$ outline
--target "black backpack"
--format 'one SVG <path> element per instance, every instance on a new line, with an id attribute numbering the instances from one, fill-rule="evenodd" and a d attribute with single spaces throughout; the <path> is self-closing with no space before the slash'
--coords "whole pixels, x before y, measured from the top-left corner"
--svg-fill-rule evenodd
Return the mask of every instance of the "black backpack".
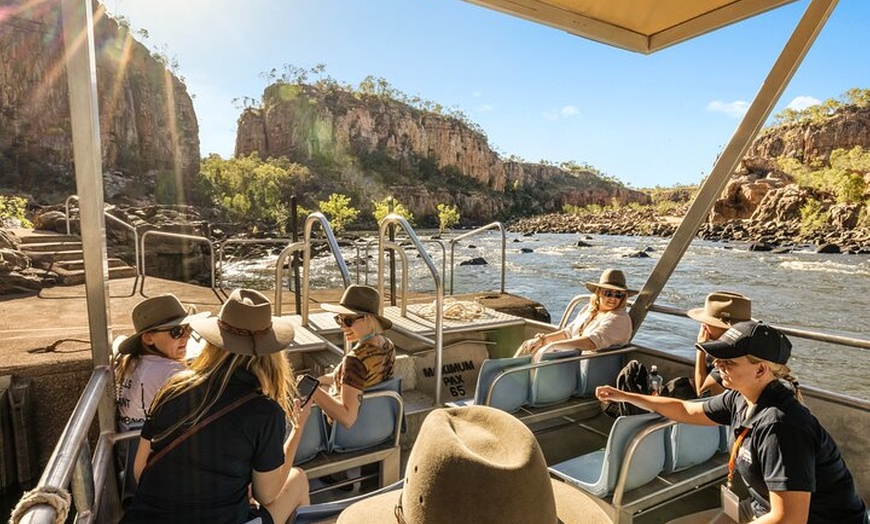
<path id="1" fill-rule="evenodd" d="M 615 387 L 623 391 L 635 393 L 649 394 L 648 371 L 644 365 L 635 360 L 631 360 L 617 375 Z M 614 418 L 630 415 L 648 413 L 648 411 L 625 402 L 610 402 L 603 411 Z"/>

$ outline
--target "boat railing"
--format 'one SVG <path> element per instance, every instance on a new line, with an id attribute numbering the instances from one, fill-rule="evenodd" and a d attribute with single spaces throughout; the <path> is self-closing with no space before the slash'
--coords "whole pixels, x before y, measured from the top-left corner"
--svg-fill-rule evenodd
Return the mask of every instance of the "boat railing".
<path id="1" fill-rule="evenodd" d="M 151 236 L 171 238 L 207 244 L 209 249 L 210 263 L 210 288 L 215 289 L 216 280 L 215 279 L 215 242 L 204 236 L 178 233 L 154 230 L 150 230 L 143 233 L 141 238 L 142 250 L 142 263 L 141 267 L 142 283 L 143 288 L 146 275 L 145 253 L 146 241 Z"/>
<path id="2" fill-rule="evenodd" d="M 798 329 L 774 324 L 769 324 L 774 328 L 789 336 L 804 339 L 863 349 L 870 349 L 870 340 L 866 340 L 823 333 L 815 331 Z M 679 308 L 663 305 L 652 304 L 647 310 L 668 315 L 688 318 L 687 312 Z"/>
<path id="3" fill-rule="evenodd" d="M 421 244 L 435 244 L 441 248 L 442 275 L 446 275 L 446 248 L 443 241 L 436 239 L 420 239 Z M 368 286 L 368 249 L 379 241 L 377 239 L 373 239 L 366 242 L 364 251 L 363 252 L 365 259 L 366 265 L 365 278 L 364 283 Z"/>
<path id="4" fill-rule="evenodd" d="M 139 237 L 137 228 L 121 219 L 104 210 L 104 216 L 114 223 L 132 232 L 133 236 L 135 262 L 134 266 L 137 270 L 137 276 L 142 275 L 141 264 L 142 260 L 140 253 Z M 71 235 L 71 226 L 70 222 L 71 216 L 71 203 L 78 200 L 78 195 L 69 195 L 65 201 L 65 216 L 66 234 Z"/>
<path id="5" fill-rule="evenodd" d="M 345 261 L 341 253 L 338 243 L 326 217 L 321 212 L 310 213 L 305 222 L 303 241 L 288 245 L 280 254 L 276 261 L 275 276 L 275 301 L 274 308 L 276 316 L 280 316 L 282 308 L 282 294 L 283 270 L 286 259 L 292 252 L 301 250 L 303 254 L 303 271 L 301 295 L 301 309 L 302 325 L 307 325 L 309 314 L 310 271 L 312 231 L 315 224 L 320 224 L 325 236 L 326 242 L 336 261 L 345 288 L 351 284 L 351 277 Z"/>
<path id="6" fill-rule="evenodd" d="M 494 222 L 489 224 L 475 229 L 458 236 L 450 240 L 450 294 L 452 295 L 454 291 L 454 276 L 455 270 L 454 257 L 456 244 L 460 241 L 470 237 L 475 236 L 492 229 L 499 229 L 501 234 L 501 274 L 500 293 L 505 294 L 506 270 L 506 232 L 504 226 L 501 222 Z"/>
<path id="7" fill-rule="evenodd" d="M 76 513 L 75 523 L 80 524 L 93 522 L 102 497 L 108 490 L 104 489 L 111 470 L 114 432 L 103 432 L 98 439 L 95 451 L 91 457 L 88 441 L 88 432 L 97 413 L 99 404 L 111 379 L 111 374 L 108 366 L 96 366 L 65 427 L 36 487 L 29 493 L 52 492 L 70 490 Z M 46 502 L 37 502 L 24 512 L 19 522 L 30 524 L 54 524 L 58 517 L 55 507 Z"/>
<path id="8" fill-rule="evenodd" d="M 399 214 L 391 213 L 380 221 L 378 233 L 378 283 L 377 288 L 382 297 L 384 296 L 384 284 L 385 256 L 387 249 L 393 248 L 394 242 L 387 240 L 387 232 L 391 225 L 401 227 L 417 250 L 419 255 L 429 270 L 434 282 L 436 298 L 435 302 L 435 405 L 441 405 L 443 348 L 443 313 L 444 291 L 442 278 L 435 265 L 422 243 L 406 219 Z M 406 317 L 406 312 L 403 306 L 401 315 Z M 403 280 L 407 281 L 407 275 L 403 275 Z"/>

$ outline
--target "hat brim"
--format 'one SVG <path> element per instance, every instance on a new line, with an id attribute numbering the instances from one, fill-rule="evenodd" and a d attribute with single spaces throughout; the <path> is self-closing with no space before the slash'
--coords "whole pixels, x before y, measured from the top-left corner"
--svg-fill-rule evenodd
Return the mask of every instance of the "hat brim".
<path id="1" fill-rule="evenodd" d="M 212 314 L 209 312 L 201 312 L 180 317 L 164 323 L 149 327 L 128 337 L 120 336 L 113 341 L 113 349 L 121 354 L 129 354 L 141 347 L 141 335 L 150 331 L 169 328 L 181 325 L 188 325 L 197 320 L 208 318 Z"/>
<path id="2" fill-rule="evenodd" d="M 742 357 L 748 354 L 745 350 L 739 349 L 728 342 L 720 340 L 715 340 L 696 344 L 696 348 L 704 351 L 709 355 L 718 359 L 730 359 Z"/>
<path id="3" fill-rule="evenodd" d="M 560 524 L 610 524 L 611 522 L 602 508 L 593 500 L 591 496 L 556 479 L 551 479 L 556 505 L 557 516 Z M 381 524 L 385 522 L 396 522 L 395 507 L 401 495 L 401 489 L 368 498 L 351 505 L 338 516 L 337 524 Z M 505 521 L 511 521 L 508 516 Z"/>
<path id="4" fill-rule="evenodd" d="M 707 314 L 705 308 L 695 308 L 687 311 L 687 316 L 698 322 L 726 329 L 730 328 L 731 324 L 711 315 Z"/>
<path id="5" fill-rule="evenodd" d="M 320 304 L 320 308 L 327 311 L 343 315 L 371 315 L 377 318 L 384 330 L 389 330 L 392 326 L 392 321 L 391 321 L 385 317 L 367 311 L 352 309 L 339 304 L 322 303 L 324 304 Z"/>
<path id="6" fill-rule="evenodd" d="M 639 291 L 620 287 L 614 285 L 606 284 L 600 284 L 596 282 L 585 282 L 585 285 L 588 290 L 594 293 L 596 293 L 599 288 L 606 289 L 621 291 L 625 292 L 627 296 L 631 296 L 636 295 Z"/>
<path id="7" fill-rule="evenodd" d="M 244 335 L 231 332 L 220 326 L 218 317 L 197 319 L 190 323 L 192 329 L 208 342 L 215 346 L 236 354 L 261 356 L 271 354 L 286 349 L 293 342 L 295 335 L 295 329 L 290 318 L 272 316 L 272 327 L 263 333 L 258 333 L 250 335 Z"/>

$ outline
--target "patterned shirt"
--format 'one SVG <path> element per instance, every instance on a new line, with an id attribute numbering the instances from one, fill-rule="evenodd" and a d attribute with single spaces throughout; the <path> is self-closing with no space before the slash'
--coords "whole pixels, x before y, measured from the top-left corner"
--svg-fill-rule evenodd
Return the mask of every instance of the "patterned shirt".
<path id="1" fill-rule="evenodd" d="M 341 383 L 362 391 L 378 384 L 393 377 L 395 357 L 395 346 L 388 338 L 381 336 L 382 345 L 375 344 L 370 340 L 357 345 L 346 355 L 334 372 L 335 379 L 330 393 L 337 397 L 340 393 Z"/>

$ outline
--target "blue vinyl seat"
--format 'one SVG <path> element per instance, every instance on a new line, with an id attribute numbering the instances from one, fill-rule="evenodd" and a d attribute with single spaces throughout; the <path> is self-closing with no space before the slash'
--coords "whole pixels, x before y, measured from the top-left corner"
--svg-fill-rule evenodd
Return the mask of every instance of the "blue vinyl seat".
<path id="1" fill-rule="evenodd" d="M 495 384 L 489 404 L 492 407 L 511 413 L 515 412 L 528 402 L 529 394 L 530 375 L 529 370 L 523 370 L 506 375 Z M 486 405 L 486 396 L 491 385 L 504 371 L 518 366 L 527 365 L 532 361 L 529 355 L 519 357 L 492 359 L 485 359 L 481 365 L 473 399 L 454 401 L 447 404 L 458 407 L 469 405 Z"/>
<path id="2" fill-rule="evenodd" d="M 623 354 L 616 354 L 614 355 L 608 355 L 594 356 L 580 362 L 579 369 L 578 388 L 575 395 L 579 397 L 585 397 L 594 396 L 596 387 L 604 385 L 615 385 L 616 379 L 623 366 Z"/>
<path id="3" fill-rule="evenodd" d="M 576 392 L 578 379 L 578 361 L 574 360 L 563 364 L 539 367 L 533 370 L 531 374 L 531 386 L 530 405 L 534 407 L 546 406 L 566 401 Z M 572 349 L 545 353 L 540 361 L 544 362 L 572 357 L 579 355 L 579 350 Z"/>
<path id="4" fill-rule="evenodd" d="M 319 406 L 314 405 L 303 429 L 303 433 L 294 459 L 294 465 L 302 464 L 315 458 L 319 452 L 328 450 L 329 440 L 327 426 L 322 411 Z"/>
<path id="5" fill-rule="evenodd" d="M 340 500 L 317 504 L 299 507 L 293 514 L 287 524 L 313 524 L 323 521 L 331 522 L 333 518 L 339 514 L 346 508 L 354 503 L 376 495 L 399 489 L 403 486 L 404 480 L 400 480 L 396 482 L 372 492 Z"/>
<path id="6" fill-rule="evenodd" d="M 550 467 L 550 472 L 570 484 L 602 498 L 611 494 L 616 486 L 622 465 L 630 443 L 644 428 L 652 423 L 663 420 L 658 414 L 650 414 L 623 416 L 616 419 L 611 429 L 605 448 L 569 460 Z M 650 482 L 662 471 L 665 461 L 664 427 L 649 434 L 639 443 L 629 467 L 624 489 L 626 492 Z"/>
<path id="7" fill-rule="evenodd" d="M 397 377 L 383 382 L 365 390 L 356 421 L 350 428 L 345 428 L 339 424 L 332 424 L 329 440 L 329 450 L 337 453 L 350 452 L 376 446 L 395 438 L 403 423 L 403 416 L 401 400 L 401 379 Z M 376 395 L 376 393 L 389 391 L 398 394 L 399 398 L 386 395 Z"/>
<path id="8" fill-rule="evenodd" d="M 664 469 L 665 473 L 677 472 L 705 462 L 714 456 L 719 450 L 721 438 L 720 426 L 704 426 L 679 423 L 668 428 L 665 436 L 666 448 L 666 459 Z"/>

